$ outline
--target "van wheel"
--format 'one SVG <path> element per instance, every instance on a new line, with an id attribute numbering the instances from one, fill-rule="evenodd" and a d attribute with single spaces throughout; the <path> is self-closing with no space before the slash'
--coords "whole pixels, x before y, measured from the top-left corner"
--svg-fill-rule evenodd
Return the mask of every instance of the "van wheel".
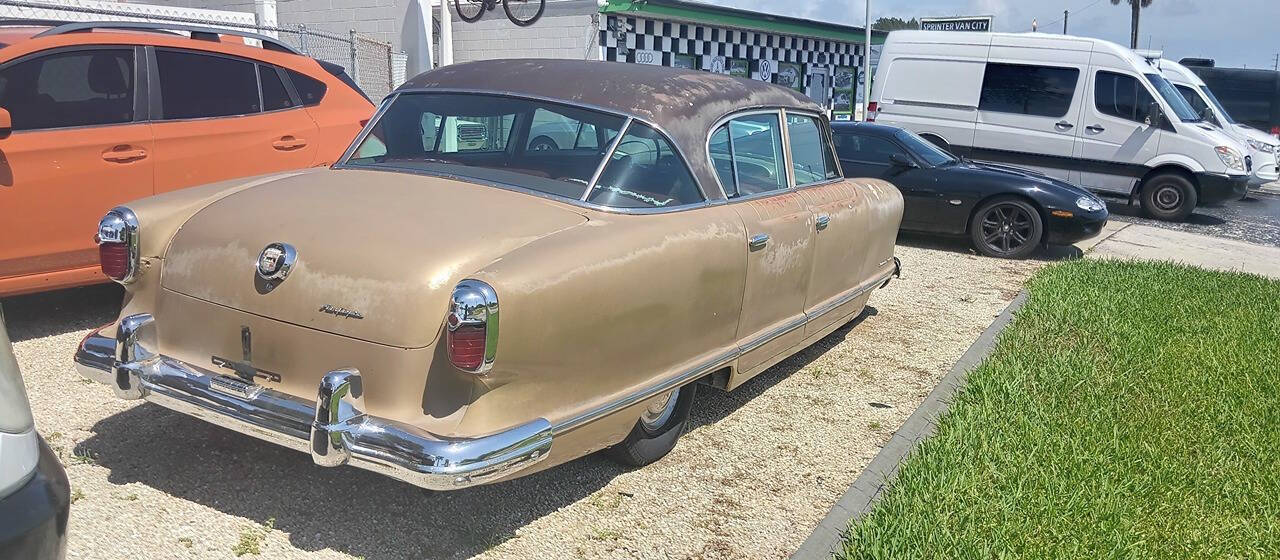
<path id="1" fill-rule="evenodd" d="M 684 432 L 690 412 L 695 391 L 695 384 L 691 383 L 652 398 L 649 405 L 642 411 L 641 416 L 625 440 L 608 449 L 607 454 L 616 461 L 631 466 L 643 466 L 659 460 L 674 448 L 678 439 Z"/>
<path id="2" fill-rule="evenodd" d="M 970 235 L 975 248 L 984 255 L 997 258 L 1020 259 L 1030 256 L 1040 245 L 1044 232 L 1043 222 L 1037 209 L 1025 200 L 1012 197 L 998 197 L 987 202 L 977 209 L 970 223 Z"/>
<path id="3" fill-rule="evenodd" d="M 1145 181 L 1140 196 L 1140 204 L 1145 215 L 1151 218 L 1169 221 L 1184 221 L 1191 215 L 1198 202 L 1198 196 L 1192 183 L 1183 176 L 1172 173 L 1164 173 L 1153 177 Z"/>

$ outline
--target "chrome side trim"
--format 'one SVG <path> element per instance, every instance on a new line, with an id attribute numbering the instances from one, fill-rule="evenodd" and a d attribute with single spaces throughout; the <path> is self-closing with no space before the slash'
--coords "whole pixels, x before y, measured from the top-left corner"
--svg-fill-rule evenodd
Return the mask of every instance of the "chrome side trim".
<path id="1" fill-rule="evenodd" d="M 786 334 L 803 327 L 811 319 L 803 314 L 801 314 L 783 324 L 762 333 L 756 335 L 739 345 L 740 350 L 744 354 L 752 351 Z"/>
<path id="2" fill-rule="evenodd" d="M 897 274 L 896 268 L 871 279 L 862 285 L 835 296 L 816 306 L 806 313 L 808 321 L 812 321 L 872 290 L 886 285 L 890 278 Z"/>

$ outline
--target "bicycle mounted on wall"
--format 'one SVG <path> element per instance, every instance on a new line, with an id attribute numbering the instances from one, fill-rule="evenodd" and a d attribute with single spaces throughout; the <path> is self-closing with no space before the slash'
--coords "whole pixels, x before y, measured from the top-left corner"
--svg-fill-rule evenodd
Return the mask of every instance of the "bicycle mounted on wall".
<path id="1" fill-rule="evenodd" d="M 510 21 L 519 26 L 529 26 L 538 20 L 542 15 L 546 6 L 546 0 L 502 0 L 503 9 Z M 453 0 L 457 14 L 464 21 L 470 23 L 478 21 L 485 11 L 491 11 L 496 9 L 497 0 Z"/>

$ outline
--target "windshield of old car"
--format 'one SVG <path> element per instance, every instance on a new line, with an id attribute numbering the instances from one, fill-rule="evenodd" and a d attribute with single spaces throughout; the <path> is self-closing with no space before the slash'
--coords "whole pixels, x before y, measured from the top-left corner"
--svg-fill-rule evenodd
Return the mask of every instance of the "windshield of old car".
<path id="1" fill-rule="evenodd" d="M 573 199 L 580 199 L 624 122 L 622 117 L 555 103 L 485 94 L 403 93 L 395 98 L 345 163 L 350 166 L 400 169 L 431 172 L 515 186 Z"/>
<path id="2" fill-rule="evenodd" d="M 955 161 L 955 157 L 914 133 L 906 130 L 900 130 L 895 133 L 896 138 L 908 147 L 913 154 L 922 159 L 931 167 L 935 167 Z"/>

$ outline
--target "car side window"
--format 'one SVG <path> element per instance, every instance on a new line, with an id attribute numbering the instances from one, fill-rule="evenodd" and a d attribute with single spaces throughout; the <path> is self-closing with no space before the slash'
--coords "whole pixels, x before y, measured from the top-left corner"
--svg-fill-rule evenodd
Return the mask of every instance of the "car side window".
<path id="1" fill-rule="evenodd" d="M 1095 104 L 1098 111 L 1104 114 L 1138 122 L 1143 122 L 1147 109 L 1154 99 L 1138 79 L 1127 75 L 1104 71 L 1099 71 L 1096 78 L 1095 89 Z"/>
<path id="2" fill-rule="evenodd" d="M 326 83 L 296 71 L 292 70 L 285 71 L 302 101 L 304 106 L 312 106 L 321 102 L 327 90 Z"/>
<path id="3" fill-rule="evenodd" d="M 258 70 L 264 111 L 271 111 L 289 108 L 293 106 L 293 101 L 283 84 L 275 67 L 263 65 L 259 65 Z"/>
<path id="4" fill-rule="evenodd" d="M 839 177 L 839 173 L 826 138 L 822 131 L 821 123 L 816 117 L 788 114 L 787 119 L 788 139 L 795 181 L 798 186 L 815 183 Z"/>
<path id="5" fill-rule="evenodd" d="M 688 168 L 666 138 L 651 127 L 634 121 L 619 140 L 587 200 L 592 203 L 619 208 L 665 208 L 700 202 L 704 199 Z"/>
<path id="6" fill-rule="evenodd" d="M 720 183 L 724 189 L 726 196 L 731 197 L 736 195 L 736 182 L 732 159 L 733 155 L 732 148 L 729 138 L 728 124 L 725 124 L 716 129 L 711 136 L 708 145 L 710 158 Z"/>
<path id="7" fill-rule="evenodd" d="M 984 75 L 978 110 L 1056 118 L 1065 116 L 1070 108 L 1079 76 L 1079 69 L 1042 66 L 995 63 L 988 63 Z"/>
<path id="8" fill-rule="evenodd" d="M 896 144 L 886 139 L 882 138 L 857 134 L 837 134 L 838 149 L 841 159 L 863 163 L 882 165 L 889 165 L 891 156 L 895 154 L 906 155 L 904 151 Z"/>
<path id="9" fill-rule="evenodd" d="M 782 144 L 781 128 L 776 112 L 742 116 L 731 120 L 728 124 L 736 180 L 734 188 L 725 187 L 731 198 L 784 189 L 788 187 Z"/>
<path id="10" fill-rule="evenodd" d="M 0 71 L 0 105 L 10 113 L 13 131 L 17 131 L 126 123 L 134 120 L 134 57 L 132 49 L 93 49 L 80 51 L 68 51 L 42 56 L 13 65 Z"/>
<path id="11" fill-rule="evenodd" d="M 162 49 L 157 49 L 155 53 L 162 107 L 160 119 L 165 120 L 218 117 L 252 114 L 261 112 L 256 64 L 242 60 L 191 52 Z"/>

